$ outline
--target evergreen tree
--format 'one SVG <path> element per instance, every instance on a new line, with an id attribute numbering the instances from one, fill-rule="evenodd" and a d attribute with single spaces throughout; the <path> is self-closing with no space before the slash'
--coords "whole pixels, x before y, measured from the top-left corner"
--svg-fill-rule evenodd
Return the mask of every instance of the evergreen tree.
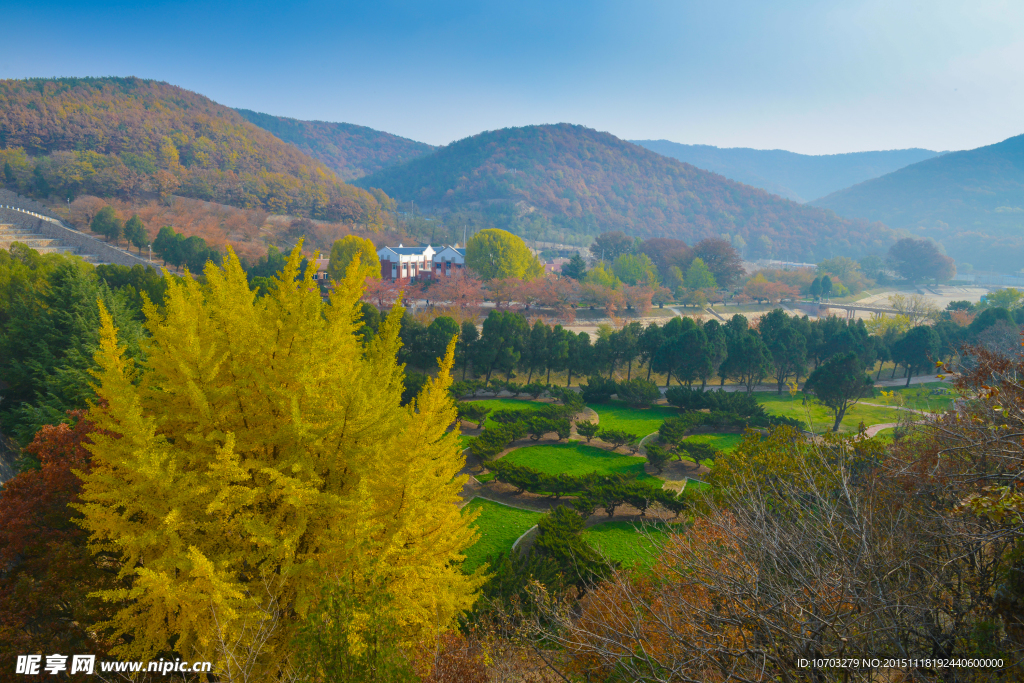
<path id="1" fill-rule="evenodd" d="M 141 249 L 148 244 L 148 235 L 142 222 L 136 213 L 124 224 L 123 233 L 126 240 L 132 245 L 137 247 L 141 256 Z"/>
<path id="2" fill-rule="evenodd" d="M 90 225 L 92 232 L 105 236 L 108 240 L 117 240 L 121 237 L 123 227 L 120 219 L 118 219 L 114 208 L 108 205 L 103 207 L 94 217 Z"/>
<path id="3" fill-rule="evenodd" d="M 396 361 L 401 310 L 395 307 L 367 349 L 358 337 L 362 283 L 355 272 L 324 305 L 310 269 L 300 278 L 301 245 L 296 247 L 271 294 L 256 300 L 237 258 L 230 252 L 224 269 L 207 264 L 203 286 L 193 279 L 169 282 L 165 315 L 148 306 L 146 358 L 139 373 L 118 344 L 111 316 L 102 310 L 97 399 L 92 415 L 99 431 L 90 447 L 94 467 L 84 479 L 81 510 L 95 550 L 120 555 L 120 575 L 132 582 L 130 592 L 101 591 L 97 596 L 119 608 L 105 628 L 121 658 L 150 659 L 164 651 L 233 666 L 220 644 L 252 655 L 250 677 L 276 679 L 287 661 L 295 634 L 296 620 L 266 621 L 276 613 L 310 614 L 322 592 L 322 583 L 345 577 L 347 591 L 358 602 L 378 588 L 389 595 L 399 645 L 438 635 L 471 606 L 483 575 L 465 575 L 458 569 L 475 534 L 456 506 L 464 479 L 457 431 L 447 432 L 457 414 L 448 393 L 454 345 L 449 347 L 436 379 L 429 380 L 412 407 L 399 407 L 404 375 Z M 353 618 L 346 635 L 351 649 L 366 643 L 360 618 Z"/>
<path id="4" fill-rule="evenodd" d="M 843 355 L 831 357 L 812 373 L 805 384 L 805 390 L 811 392 L 830 409 L 834 417 L 833 432 L 837 431 L 848 409 L 857 403 L 860 398 L 871 395 L 873 382 L 870 377 L 866 375 L 864 366 L 856 354 L 848 353 Z"/>
<path id="5" fill-rule="evenodd" d="M 586 274 L 586 262 L 577 251 L 570 259 L 568 263 L 563 264 L 561 272 L 563 276 L 571 278 L 577 281 L 582 281 Z"/>

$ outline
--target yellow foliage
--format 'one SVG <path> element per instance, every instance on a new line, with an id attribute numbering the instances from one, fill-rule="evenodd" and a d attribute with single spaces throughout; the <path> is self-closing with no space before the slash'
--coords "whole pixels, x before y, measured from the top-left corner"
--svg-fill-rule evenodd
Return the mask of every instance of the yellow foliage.
<path id="1" fill-rule="evenodd" d="M 147 304 L 146 364 L 137 371 L 118 345 L 111 317 L 102 310 L 101 348 L 96 356 L 97 403 L 91 411 L 98 428 L 119 436 L 94 435 L 92 471 L 84 477 L 81 511 L 94 548 L 119 554 L 129 589 L 98 594 L 120 608 L 111 622 L 103 625 L 119 644 L 116 655 L 144 660 L 172 647 L 188 659 L 211 660 L 230 668 L 221 655 L 225 645 L 256 653 L 259 671 L 271 678 L 285 665 L 295 626 L 315 603 L 325 582 L 343 579 L 356 590 L 383 585 L 392 597 L 395 619 L 408 639 L 433 638 L 471 607 L 483 578 L 461 574 L 462 551 L 476 540 L 471 517 L 462 515 L 456 506 L 465 477 L 458 474 L 464 463 L 456 431 L 445 433 L 456 417 L 448 392 L 454 340 L 435 379 L 429 381 L 413 406 L 400 406 L 404 369 L 396 361 L 401 310 L 396 305 L 367 349 L 357 335 L 363 274 L 354 263 L 325 306 L 309 267 L 300 278 L 301 245 L 295 248 L 272 293 L 257 300 L 233 251 L 222 269 L 208 263 L 203 286 L 190 278 L 170 278 L 164 314 Z M 268 615 L 275 615 L 266 644 L 253 624 L 267 624 Z M 349 630 L 358 641 L 358 623 Z"/>

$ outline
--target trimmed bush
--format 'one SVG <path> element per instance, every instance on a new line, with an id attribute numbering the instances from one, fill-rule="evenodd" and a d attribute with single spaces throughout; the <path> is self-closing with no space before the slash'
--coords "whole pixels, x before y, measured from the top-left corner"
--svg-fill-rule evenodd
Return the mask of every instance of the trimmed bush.
<path id="1" fill-rule="evenodd" d="M 617 389 L 617 384 L 614 380 L 605 378 L 598 376 L 592 376 L 587 379 L 587 384 L 580 386 L 582 397 L 585 403 L 602 403 L 606 402 L 610 399 L 611 395 L 616 393 Z"/>
<path id="2" fill-rule="evenodd" d="M 630 407 L 637 408 L 648 408 L 657 400 L 661 397 L 660 390 L 656 384 L 648 380 L 638 378 L 625 382 L 618 383 L 617 392 L 618 397 L 626 402 Z"/>
<path id="3" fill-rule="evenodd" d="M 576 424 L 577 433 L 587 439 L 588 444 L 594 436 L 596 436 L 600 429 L 599 424 L 588 421 L 583 421 Z"/>

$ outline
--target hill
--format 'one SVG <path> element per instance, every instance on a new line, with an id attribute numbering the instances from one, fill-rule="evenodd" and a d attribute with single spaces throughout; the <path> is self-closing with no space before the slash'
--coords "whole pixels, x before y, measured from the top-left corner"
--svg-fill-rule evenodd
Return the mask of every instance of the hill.
<path id="1" fill-rule="evenodd" d="M 572 238 L 616 229 L 640 237 L 671 237 L 691 241 L 725 234 L 752 259 L 767 256 L 805 261 L 835 254 L 857 255 L 872 250 L 883 252 L 891 242 L 890 232 L 883 226 L 841 219 L 829 212 L 799 204 L 647 150 L 609 134 L 574 125 L 558 124 L 489 131 L 451 144 L 427 155 L 355 181 L 359 186 L 380 188 L 399 201 L 409 201 L 453 224 L 472 223 L 502 227 L 530 238 L 565 242 Z"/>
<path id="2" fill-rule="evenodd" d="M 1024 134 L 995 144 L 971 150 L 951 153 L 914 164 L 889 174 L 834 193 L 811 203 L 850 218 L 881 221 L 893 228 L 905 230 L 917 236 L 931 237 L 942 244 L 959 263 L 968 262 L 975 266 L 1006 271 L 1018 271 L 1024 263 Z"/>
<path id="3" fill-rule="evenodd" d="M 829 155 L 806 155 L 780 150 L 762 150 L 747 148 L 722 148 L 706 145 L 687 145 L 664 140 L 633 140 L 634 143 L 661 154 L 725 176 L 733 180 L 764 189 L 775 194 L 800 202 L 808 201 L 923 160 L 938 156 L 937 152 L 917 148 L 900 150 L 874 151 Z"/>
<path id="4" fill-rule="evenodd" d="M 377 200 L 369 193 L 344 183 L 330 168 L 242 118 L 237 112 L 198 94 L 161 82 L 131 78 L 65 78 L 0 81 L 0 159 L 6 187 L 40 198 L 61 202 L 85 194 L 124 199 L 177 195 L 277 213 L 311 216 L 328 220 L 365 222 L 378 214 Z"/>
<path id="5" fill-rule="evenodd" d="M 433 146 L 355 124 L 300 120 L 260 113 L 244 109 L 235 110 L 248 121 L 296 147 L 336 171 L 342 179 L 349 180 L 373 173 L 382 169 L 423 155 L 433 150 Z"/>

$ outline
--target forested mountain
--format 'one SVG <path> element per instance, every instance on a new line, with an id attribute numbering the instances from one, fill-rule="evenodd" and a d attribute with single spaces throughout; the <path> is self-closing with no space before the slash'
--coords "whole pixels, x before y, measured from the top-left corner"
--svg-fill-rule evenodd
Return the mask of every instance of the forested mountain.
<path id="1" fill-rule="evenodd" d="M 567 123 L 489 131 L 451 144 L 435 152 L 355 181 L 359 186 L 380 188 L 401 202 L 411 202 L 454 223 L 477 221 L 516 232 L 529 238 L 559 241 L 616 229 L 639 237 L 669 237 L 692 241 L 711 236 L 726 236 L 748 256 L 810 260 L 833 254 L 857 255 L 872 251 L 883 252 L 893 241 L 886 226 L 840 219 L 829 212 L 799 204 L 650 151 L 608 134 Z"/>
<path id="2" fill-rule="evenodd" d="M 298 148 L 312 157 L 318 159 L 337 172 L 342 179 L 349 180 L 373 173 L 379 170 L 423 155 L 434 149 L 433 146 L 355 124 L 317 121 L 306 121 L 260 113 L 244 109 L 235 109 L 243 118 Z"/>
<path id="3" fill-rule="evenodd" d="M 368 221 L 378 214 L 377 200 L 369 193 L 346 184 L 328 167 L 242 118 L 237 112 L 198 94 L 161 82 L 131 78 L 65 78 L 0 81 L 0 165 L 5 185 L 20 192 L 59 201 L 85 194 L 125 199 L 177 195 L 277 213 L 297 214 L 337 221 Z"/>
<path id="4" fill-rule="evenodd" d="M 663 140 L 633 140 L 634 143 L 661 154 L 725 176 L 799 202 L 805 202 L 935 156 L 940 153 L 919 148 L 826 155 L 805 155 L 782 150 L 762 150 L 747 148 L 722 148 L 706 145 L 689 145 Z"/>
<path id="5" fill-rule="evenodd" d="M 951 153 L 915 164 L 886 175 L 834 193 L 811 203 L 849 218 L 882 221 L 894 229 L 905 229 L 918 236 L 927 236 L 937 240 L 961 263 L 965 261 L 979 267 L 1018 271 L 1024 263 L 1024 134 L 995 144 L 971 150 Z"/>

